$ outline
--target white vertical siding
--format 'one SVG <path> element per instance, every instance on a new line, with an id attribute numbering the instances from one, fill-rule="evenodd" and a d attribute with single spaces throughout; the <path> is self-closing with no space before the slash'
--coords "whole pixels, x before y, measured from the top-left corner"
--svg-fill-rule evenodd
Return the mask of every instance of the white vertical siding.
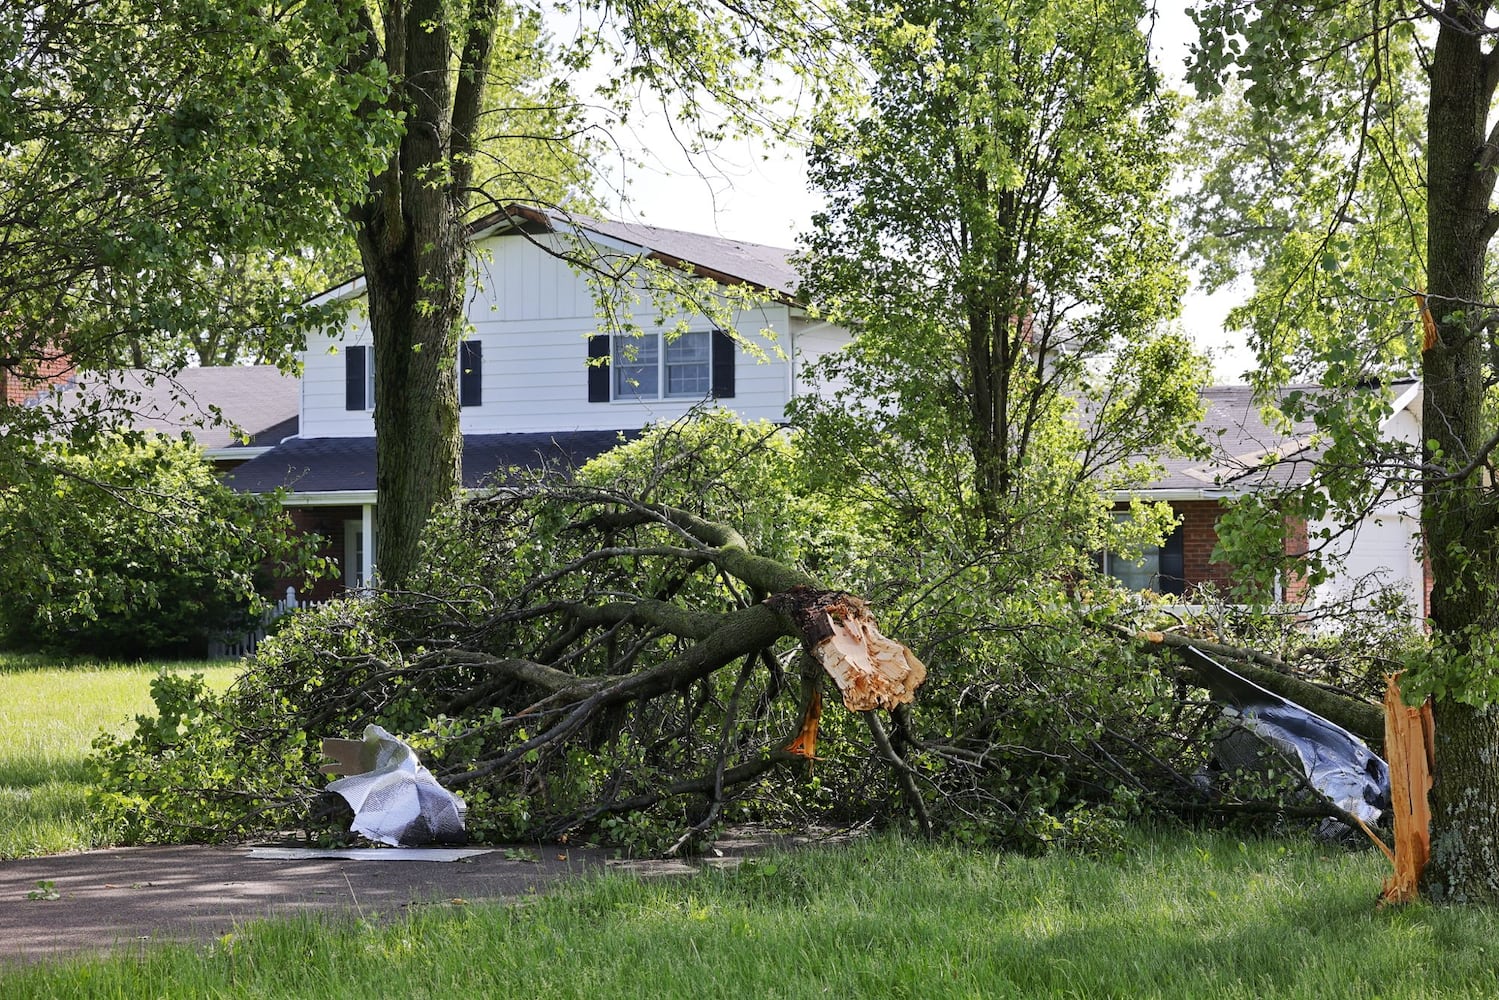
<path id="1" fill-rule="evenodd" d="M 1419 498 L 1408 496 L 1385 501 L 1350 533 L 1339 538 L 1333 546 L 1333 554 L 1342 560 L 1341 570 L 1314 595 L 1314 603 L 1323 604 L 1346 598 L 1374 582 L 1397 589 L 1406 600 L 1415 620 L 1424 618 L 1425 568 L 1419 556 L 1420 522 Z M 1392 440 L 1414 443 L 1420 440 L 1419 403 L 1419 398 L 1406 408 L 1392 415 L 1385 423 L 1384 432 Z M 1323 527 L 1336 531 L 1336 525 L 1320 522 L 1310 526 L 1313 533 Z"/>
<path id="2" fill-rule="evenodd" d="M 345 356 L 342 349 L 347 346 L 373 347 L 365 307 L 365 299 L 362 295 L 350 302 L 350 314 L 340 337 L 328 334 L 309 334 L 302 377 L 302 409 L 299 433 L 300 437 L 368 437 L 374 434 L 372 414 L 368 410 L 352 411 L 345 410 Z"/>
<path id="3" fill-rule="evenodd" d="M 793 315 L 791 322 L 796 354 L 794 377 L 791 391 L 794 395 L 817 394 L 829 398 L 837 391 L 847 387 L 841 379 L 837 384 L 816 382 L 811 379 L 808 369 L 826 355 L 843 348 L 849 343 L 850 335 L 846 329 L 818 320 L 811 320 L 803 315 Z"/>
<path id="4" fill-rule="evenodd" d="M 466 434 L 637 428 L 653 421 L 676 419 L 701 400 L 677 399 L 588 403 L 588 337 L 601 329 L 593 291 L 584 277 L 521 236 L 501 236 L 485 241 L 468 312 L 473 330 L 464 336 L 483 341 L 483 406 L 463 408 L 460 421 Z M 750 419 L 782 420 L 793 379 L 790 309 L 778 303 L 734 311 L 733 328 L 765 355 L 762 360 L 740 346 L 736 352 L 735 397 L 717 402 Z M 309 336 L 304 373 L 302 437 L 373 435 L 371 414 L 344 410 L 344 356 L 338 347 L 371 343 L 361 300 L 351 301 L 351 314 L 342 342 L 326 336 Z M 640 292 L 639 301 L 625 306 L 642 331 L 655 329 L 658 316 L 648 292 Z M 837 345 L 838 333 L 818 330 L 799 350 L 818 354 Z M 686 316 L 689 330 L 709 330 L 713 324 L 704 317 Z"/>

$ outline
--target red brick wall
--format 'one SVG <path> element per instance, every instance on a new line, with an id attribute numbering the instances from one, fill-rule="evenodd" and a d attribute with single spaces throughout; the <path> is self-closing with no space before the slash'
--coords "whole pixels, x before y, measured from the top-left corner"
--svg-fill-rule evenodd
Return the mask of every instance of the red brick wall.
<path id="1" fill-rule="evenodd" d="M 37 362 L 36 373 L 20 376 L 4 368 L 0 368 L 0 386 L 6 404 L 15 405 L 21 404 L 45 386 L 66 381 L 73 373 L 73 366 L 68 356 L 62 355 L 55 357 L 42 359 Z"/>
<path id="2" fill-rule="evenodd" d="M 1195 586 L 1210 582 L 1223 591 L 1232 585 L 1232 565 L 1211 560 L 1212 552 L 1218 541 L 1216 522 L 1223 508 L 1217 500 L 1173 501 L 1171 507 L 1181 519 L 1183 532 L 1184 570 L 1189 595 Z M 1304 555 L 1309 548 L 1305 521 L 1288 522 L 1284 552 L 1292 556 Z M 1292 602 L 1305 597 L 1307 586 L 1304 576 L 1292 575 L 1282 582 L 1281 598 Z"/>
<path id="3" fill-rule="evenodd" d="M 1231 580 L 1231 567 L 1226 564 L 1213 562 L 1211 557 L 1218 540 L 1216 524 L 1221 508 L 1216 500 L 1171 502 L 1171 507 L 1181 519 L 1183 535 L 1183 569 L 1189 595 L 1199 585 L 1210 582 L 1222 589 L 1227 588 Z"/>
<path id="4" fill-rule="evenodd" d="M 1286 522 L 1286 534 L 1284 551 L 1287 556 L 1305 556 L 1309 550 L 1309 546 L 1306 521 L 1287 517 Z M 1290 602 L 1300 601 L 1307 596 L 1308 584 L 1305 575 L 1300 573 L 1287 573 L 1281 584 L 1281 599 Z"/>

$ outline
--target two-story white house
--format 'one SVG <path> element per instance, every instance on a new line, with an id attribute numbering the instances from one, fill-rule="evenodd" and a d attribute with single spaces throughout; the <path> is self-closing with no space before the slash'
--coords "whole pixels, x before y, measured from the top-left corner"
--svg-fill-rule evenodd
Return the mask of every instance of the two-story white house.
<path id="1" fill-rule="evenodd" d="M 780 421 L 792 396 L 815 390 L 805 379 L 806 364 L 849 341 L 846 330 L 809 318 L 794 296 L 797 281 L 788 250 L 651 226 L 562 217 L 512 205 L 474 224 L 475 269 L 459 368 L 464 485 L 475 488 L 502 469 L 517 466 L 577 466 L 651 423 L 674 419 L 702 404 L 730 407 L 745 418 Z M 289 491 L 288 504 L 300 526 L 328 537 L 348 587 L 374 578 L 375 445 L 372 348 L 362 277 L 330 291 L 325 299 L 349 304 L 345 328 L 310 337 L 305 354 L 298 432 L 232 472 L 230 484 L 245 492 Z M 707 297 L 713 306 L 695 312 L 692 297 Z"/>
<path id="2" fill-rule="evenodd" d="M 849 331 L 810 318 L 795 296 L 798 278 L 785 249 L 650 226 L 562 217 L 512 205 L 474 225 L 475 275 L 458 365 L 464 485 L 473 489 L 510 467 L 576 467 L 653 422 L 674 420 L 699 404 L 729 407 L 745 418 L 780 421 L 792 396 L 819 390 L 806 379 L 807 364 L 849 342 Z M 257 493 L 284 487 L 295 521 L 330 540 L 329 551 L 343 569 L 341 585 L 353 587 L 374 578 L 375 445 L 371 332 L 364 310 L 364 281 L 358 278 L 326 293 L 325 300 L 348 304 L 348 320 L 342 328 L 308 338 L 296 431 L 233 471 L 227 480 L 237 489 Z M 1222 500 L 1311 475 L 1315 450 L 1304 426 L 1281 431 L 1266 425 L 1247 386 L 1206 388 L 1203 434 L 1219 447 L 1219 462 L 1166 459 L 1162 477 L 1136 495 L 1171 503 L 1181 522 L 1164 544 L 1126 562 L 1103 555 L 1103 567 L 1133 586 L 1187 597 L 1202 583 L 1227 584 L 1233 568 L 1212 561 Z M 1277 597 L 1318 603 L 1337 599 L 1372 573 L 1405 592 L 1415 616 L 1423 615 L 1427 585 L 1418 547 L 1415 500 L 1386 504 L 1332 546 L 1345 562 L 1335 578 L 1312 595 L 1296 580 L 1284 580 Z M 1420 386 L 1394 386 L 1387 430 L 1394 438 L 1419 440 Z M 688 278 L 719 307 L 695 312 L 670 286 Z M 1309 525 L 1288 541 L 1303 547 L 1322 525 Z"/>

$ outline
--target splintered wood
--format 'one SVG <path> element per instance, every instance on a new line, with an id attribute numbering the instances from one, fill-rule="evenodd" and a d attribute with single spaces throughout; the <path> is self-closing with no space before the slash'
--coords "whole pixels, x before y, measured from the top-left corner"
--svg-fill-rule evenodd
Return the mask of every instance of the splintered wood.
<path id="1" fill-rule="evenodd" d="M 803 716 L 803 720 L 796 735 L 789 744 L 784 747 L 785 751 L 805 758 L 810 761 L 814 760 L 822 710 L 822 693 L 820 688 L 815 688 L 812 692 Z"/>
<path id="2" fill-rule="evenodd" d="M 1420 876 L 1430 857 L 1430 814 L 1428 794 L 1433 782 L 1434 758 L 1434 733 L 1432 712 L 1429 702 L 1417 709 L 1404 705 L 1398 686 L 1398 674 L 1388 678 L 1385 700 L 1386 718 L 1386 737 L 1385 750 L 1389 767 L 1395 844 L 1393 852 L 1386 850 L 1394 866 L 1394 874 L 1384 882 L 1380 901 L 1387 903 L 1404 903 L 1417 899 Z"/>
<path id="3" fill-rule="evenodd" d="M 839 687 L 846 707 L 852 711 L 865 711 L 876 708 L 891 709 L 913 700 L 915 690 L 926 678 L 926 667 L 906 646 L 882 635 L 863 607 L 840 605 L 826 611 L 830 634 L 813 648 L 813 654 Z"/>
<path id="4" fill-rule="evenodd" d="M 892 709 L 913 700 L 916 688 L 924 681 L 927 671 L 920 659 L 905 645 L 881 635 L 863 600 L 842 591 L 822 591 L 796 586 L 767 600 L 769 605 L 794 619 L 805 647 L 838 685 L 847 709 L 858 712 L 879 708 Z"/>

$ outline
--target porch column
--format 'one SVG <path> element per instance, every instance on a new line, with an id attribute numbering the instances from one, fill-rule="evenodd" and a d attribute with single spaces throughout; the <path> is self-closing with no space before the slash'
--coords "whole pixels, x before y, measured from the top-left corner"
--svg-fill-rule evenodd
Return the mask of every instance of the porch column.
<path id="1" fill-rule="evenodd" d="M 375 557 L 374 510 L 374 504 L 364 504 L 361 509 L 362 521 L 361 529 L 364 542 L 362 554 L 362 565 L 360 569 L 360 578 L 366 586 L 373 586 L 376 561 Z"/>

